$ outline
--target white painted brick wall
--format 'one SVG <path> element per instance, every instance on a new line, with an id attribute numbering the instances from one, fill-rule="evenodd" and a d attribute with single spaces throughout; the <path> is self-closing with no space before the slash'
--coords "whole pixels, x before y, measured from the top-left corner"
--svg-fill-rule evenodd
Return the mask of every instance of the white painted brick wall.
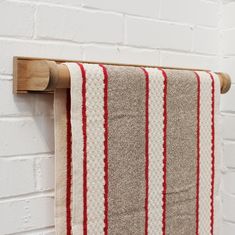
<path id="1" fill-rule="evenodd" d="M 223 218 L 223 234 L 230 235 L 235 235 L 235 189 L 234 185 L 235 179 L 235 117 L 235 88 L 234 79 L 235 73 L 234 69 L 235 61 L 235 48 L 234 44 L 235 36 L 235 1 L 227 1 L 223 6 L 221 12 L 223 16 L 221 23 L 221 31 L 222 67 L 226 72 L 230 73 L 233 79 L 233 84 L 229 93 L 222 97 L 221 104 L 222 116 L 223 122 L 222 126 L 223 142 L 223 162 L 222 187 Z"/>
<path id="2" fill-rule="evenodd" d="M 14 2 L 1 1 L 0 4 L 0 13 L 1 17 L 0 26 L 0 36 L 8 36 L 17 37 L 28 38 L 32 37 L 33 33 L 34 25 L 34 16 L 36 7 L 34 5 L 30 4 L 26 4 Z"/>
<path id="3" fill-rule="evenodd" d="M 161 64 L 165 66 L 187 67 L 196 68 L 208 68 L 216 71 L 218 68 L 219 64 L 218 60 L 216 56 L 209 56 L 206 54 L 183 53 L 182 52 L 166 51 L 163 50 L 159 53 L 161 53 L 160 60 L 161 58 Z"/>
<path id="4" fill-rule="evenodd" d="M 160 55 L 158 50 L 154 49 L 140 48 L 136 48 L 128 46 L 118 46 L 114 47 L 114 46 L 101 45 L 97 45 L 93 44 L 93 45 L 84 46 L 83 60 L 87 60 L 100 61 L 100 60 L 105 61 L 112 61 L 126 63 L 130 63 L 143 64 L 149 64 L 153 65 L 157 63 L 158 65 L 160 62 Z M 102 59 L 99 58 L 102 53 Z"/>
<path id="5" fill-rule="evenodd" d="M 98 9 L 109 10 L 115 12 L 125 13 L 131 15 L 143 16 L 149 18 L 157 18 L 159 14 L 160 4 L 161 0 L 155 0 L 141 1 L 131 0 L 125 1 L 127 0 L 118 0 L 120 1 L 112 0 L 99 0 L 101 1 L 93 0 L 88 0 L 84 1 L 84 3 L 85 8 L 86 7 Z"/>
<path id="6" fill-rule="evenodd" d="M 33 159 L 13 158 L 15 159 L 7 158 L 1 158 L 0 161 L 0 186 L 1 184 L 0 198 L 8 197 L 11 196 L 15 195 L 17 196 L 23 194 L 34 193 L 35 189 L 34 177 L 28 177 L 34 175 L 34 163 Z M 24 184 L 21 183 L 24 182 Z"/>
<path id="7" fill-rule="evenodd" d="M 223 143 L 224 159 L 224 163 L 227 168 L 227 169 L 231 169 L 235 168 L 235 157 L 234 159 L 235 151 L 235 143 L 231 141 L 227 141 Z"/>
<path id="8" fill-rule="evenodd" d="M 215 28 L 216 29 L 211 29 L 211 28 L 196 26 L 194 32 L 194 50 L 196 53 L 200 53 L 204 54 L 206 53 L 209 55 L 216 55 L 218 54 L 219 36 L 220 35 L 218 30 Z"/>
<path id="9" fill-rule="evenodd" d="M 177 24 L 170 22 L 165 22 L 157 20 L 149 19 L 145 19 L 138 17 L 134 17 L 126 16 L 125 23 L 125 44 L 132 46 L 149 48 L 162 49 L 169 49 L 185 51 L 190 51 L 192 44 L 192 29 L 190 25 Z"/>
<path id="10" fill-rule="evenodd" d="M 0 209 L 1 213 L 4 213 L 4 216 L 1 216 L 1 234 L 10 234 L 22 232 L 33 229 L 39 229 L 43 227 L 52 227 L 54 223 L 53 212 L 53 195 L 39 195 L 37 196 L 25 196 L 25 198 L 11 200 L 13 199 L 3 200 L 0 204 Z"/>
<path id="11" fill-rule="evenodd" d="M 174 22 L 176 21 L 184 24 L 199 25 L 211 27 L 216 27 L 218 26 L 219 16 L 219 6 L 218 1 L 214 1 L 190 0 L 179 0 L 175 1 L 171 0 L 166 0 L 162 1 L 162 8 L 160 11 L 160 18 L 166 20 L 168 20 Z"/>
<path id="12" fill-rule="evenodd" d="M 36 38 L 64 40 L 72 42 L 94 42 L 98 43 L 102 42 L 111 43 L 121 43 L 123 34 L 123 17 L 121 14 L 113 13 L 103 12 L 92 10 L 74 8 L 70 8 L 50 6 L 43 5 L 38 7 L 36 14 Z"/>
<path id="13" fill-rule="evenodd" d="M 129 63 L 207 68 L 226 71 L 235 78 L 234 66 L 235 62 L 235 1 L 229 1 L 223 4 L 221 0 L 99 0 L 0 0 L 0 134 L 0 216 L 1 220 L 0 229 L 0 235 L 6 234 L 25 235 L 54 235 L 53 201 L 54 179 L 53 103 L 53 95 L 12 95 L 12 57 L 16 55 L 21 56 L 60 58 L 67 59 L 77 59 Z M 235 83 L 230 93 L 222 98 L 222 117 L 223 151 L 221 196 L 223 221 L 221 229 L 221 235 L 235 235 L 235 229 L 235 163 L 235 106 L 233 102 L 235 95 Z"/>

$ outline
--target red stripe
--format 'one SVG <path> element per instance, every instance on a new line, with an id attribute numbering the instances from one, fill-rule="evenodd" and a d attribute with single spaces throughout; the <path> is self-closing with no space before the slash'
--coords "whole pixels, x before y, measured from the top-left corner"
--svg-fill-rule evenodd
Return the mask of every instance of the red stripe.
<path id="1" fill-rule="evenodd" d="M 167 183 L 167 75 L 165 71 L 163 69 L 159 68 L 160 72 L 161 71 L 164 78 L 164 86 L 163 90 L 164 94 L 163 99 L 163 115 L 164 119 L 163 124 L 164 124 L 163 131 L 163 183 L 162 202 L 162 206 L 163 210 L 162 215 L 162 234 L 165 235 L 166 233 L 166 201 Z"/>
<path id="2" fill-rule="evenodd" d="M 195 73 L 197 81 L 197 167 L 196 188 L 196 235 L 199 235 L 199 194 L 200 176 L 200 77 L 196 71 Z"/>
<path id="3" fill-rule="evenodd" d="M 68 88 L 66 95 L 66 121 L 67 129 L 66 133 L 67 137 L 67 164 L 66 162 L 67 168 L 67 172 L 66 181 L 67 179 L 66 186 L 66 227 L 67 235 L 71 235 L 72 234 L 71 229 L 71 187 L 72 178 L 71 180 L 71 174 L 72 154 L 72 149 L 71 130 L 71 116 L 70 112 L 71 106 L 70 94 L 70 90 Z"/>
<path id="4" fill-rule="evenodd" d="M 211 103 L 212 101 L 211 108 L 212 108 L 211 115 L 211 169 L 212 173 L 211 174 L 211 193 L 210 197 L 211 201 L 211 224 L 210 222 L 211 230 L 210 229 L 211 235 L 215 234 L 214 233 L 214 188 L 215 170 L 215 123 L 214 119 L 215 113 L 215 91 L 214 78 L 212 74 L 210 73 L 209 72 L 212 82 L 212 92 Z"/>
<path id="5" fill-rule="evenodd" d="M 106 68 L 104 65 L 100 64 L 99 66 L 103 69 L 104 79 L 104 182 L 105 180 L 104 187 L 104 234 L 107 235 L 108 235 L 108 73 Z"/>
<path id="6" fill-rule="evenodd" d="M 82 64 L 78 63 L 79 66 L 81 70 L 82 76 L 82 121 L 83 141 L 83 229 L 84 235 L 87 235 L 87 125 L 86 106 L 86 72 L 84 67 Z"/>
<path id="7" fill-rule="evenodd" d="M 149 234 L 148 233 L 148 208 L 149 190 L 149 75 L 146 69 L 142 68 L 143 72 L 144 70 L 146 85 L 145 106 L 145 120 L 146 118 L 145 125 L 145 159 L 146 157 L 145 164 L 145 181 L 146 185 L 145 200 L 145 235 Z"/>

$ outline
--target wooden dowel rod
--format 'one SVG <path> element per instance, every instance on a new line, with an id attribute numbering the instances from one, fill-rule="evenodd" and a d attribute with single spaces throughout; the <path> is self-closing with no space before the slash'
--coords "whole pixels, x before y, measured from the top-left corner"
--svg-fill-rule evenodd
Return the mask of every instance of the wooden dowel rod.
<path id="1" fill-rule="evenodd" d="M 36 91 L 39 92 L 52 92 L 57 88 L 70 88 L 70 74 L 66 65 L 60 62 L 65 62 L 63 61 L 43 60 L 30 58 L 26 58 L 16 57 L 14 60 L 14 93 L 24 93 Z M 220 80 L 222 94 L 226 93 L 229 89 L 231 85 L 231 80 L 229 75 L 225 73 L 217 72 L 218 76 Z M 125 66 L 142 67 L 146 67 L 157 68 L 157 66 L 139 65 L 128 64 L 106 63 L 101 63 L 108 65 Z M 196 69 L 188 68 L 184 68 L 164 67 L 158 66 L 158 68 L 181 70 L 198 71 L 209 71 L 211 70 Z M 79 61 L 82 63 L 98 64 L 101 62 L 97 62 Z M 74 62 L 79 62 L 77 61 L 71 61 Z"/>

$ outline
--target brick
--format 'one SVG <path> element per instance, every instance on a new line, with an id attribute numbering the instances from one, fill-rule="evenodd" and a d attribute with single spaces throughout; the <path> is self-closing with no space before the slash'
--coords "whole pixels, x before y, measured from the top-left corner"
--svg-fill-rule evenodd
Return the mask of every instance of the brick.
<path id="1" fill-rule="evenodd" d="M 223 48 L 223 54 L 226 56 L 233 55 L 234 57 L 235 53 L 235 43 L 234 45 L 235 37 L 235 29 L 230 29 L 232 30 L 227 30 L 223 32 L 223 40 L 222 44 Z"/>
<path id="2" fill-rule="evenodd" d="M 66 6 L 81 6 L 82 2 L 82 0 L 65 0 L 67 1 L 61 0 L 40 0 L 41 3 L 57 4 L 58 4 Z M 36 2 L 38 2 L 37 0 Z"/>
<path id="3" fill-rule="evenodd" d="M 214 2 L 203 1 L 189 0 L 179 0 L 177 1 L 166 0 L 162 1 L 162 8 L 160 12 L 160 18 L 166 20 L 168 20 L 174 22 L 178 22 L 190 24 L 208 26 L 213 27 L 217 27 L 219 20 L 219 4 Z"/>
<path id="4" fill-rule="evenodd" d="M 223 217 L 224 219 L 229 221 L 231 222 L 235 222 L 235 212 L 234 214 L 235 208 L 235 196 L 233 195 L 228 194 L 223 192 L 222 195 L 223 212 Z"/>
<path id="5" fill-rule="evenodd" d="M 0 116 L 12 116 L 19 115 L 23 116 L 26 115 L 34 115 L 34 108 L 35 102 L 36 100 L 34 96 L 30 94 L 26 96 L 19 95 L 15 96 L 12 95 L 12 85 L 13 87 L 12 80 L 1 80 L 0 81 L 0 97 L 1 103 Z M 1 79 L 1 75 L 0 78 Z"/>
<path id="6" fill-rule="evenodd" d="M 169 52 L 162 51 L 164 52 L 161 52 L 161 65 L 166 66 L 178 67 L 199 68 L 205 69 L 206 68 L 217 71 L 218 66 L 218 62 L 217 57 L 213 56 L 209 56 L 197 55 L 181 53 Z"/>
<path id="7" fill-rule="evenodd" d="M 111 62 L 128 63 L 141 64 L 154 65 L 158 65 L 159 63 L 159 52 L 155 50 L 150 50 L 138 48 L 121 47 L 93 46 L 87 46 L 85 47 L 84 48 L 84 60 L 92 60 L 96 61 L 101 60 L 105 62 Z"/>
<path id="8" fill-rule="evenodd" d="M 222 137 L 225 139 L 230 139 L 228 140 L 235 139 L 235 124 L 234 126 L 235 120 L 235 115 L 227 115 L 227 114 L 222 116 Z"/>
<path id="9" fill-rule="evenodd" d="M 231 194 L 235 194 L 235 183 L 234 185 L 235 179 L 235 172 L 233 171 L 230 171 L 226 172 L 223 176 L 223 183 L 224 189 L 226 192 L 227 193 Z"/>
<path id="10" fill-rule="evenodd" d="M 221 111 L 230 112 L 235 112 L 235 106 L 233 102 L 230 101 L 235 100 L 235 85 L 232 85 L 228 93 L 222 95 L 221 98 Z"/>
<path id="11" fill-rule="evenodd" d="M 20 155 L 27 154 L 41 153 L 50 152 L 54 151 L 54 142 L 53 123 L 53 119 L 49 117 L 44 117 L 36 116 L 33 118 L 12 118 L 8 119 L 6 118 L 0 119 L 0 129 L 3 134 L 0 137 L 1 146 L 0 151 L 0 156 Z"/>
<path id="12" fill-rule="evenodd" d="M 80 7 L 82 4 L 82 0 L 65 0 L 67 1 L 61 0 L 30 0 L 30 2 L 35 3 L 45 4 L 52 5 L 52 4 L 56 6 L 57 5 L 59 5 L 61 7 Z M 16 0 L 19 2 L 25 2 L 25 0 Z"/>
<path id="13" fill-rule="evenodd" d="M 127 45 L 139 46 L 142 47 L 153 48 L 170 49 L 188 51 L 191 49 L 192 43 L 192 29 L 188 26 L 162 22 L 153 20 L 150 20 L 133 17 L 126 17 L 126 39 L 125 41 Z"/>
<path id="14" fill-rule="evenodd" d="M 32 37 L 33 33 L 34 21 L 34 14 L 35 8 L 33 5 L 7 1 L 0 1 L 0 35 L 3 36 L 25 37 Z"/>
<path id="15" fill-rule="evenodd" d="M 20 233 L 20 235 L 56 235 L 54 229 L 50 229 L 44 228 L 46 229 L 40 229 L 39 231 L 37 230 L 30 231 L 28 232 Z"/>
<path id="16" fill-rule="evenodd" d="M 127 48 L 120 48 L 120 59 L 122 63 L 130 63 L 130 61 L 135 64 L 152 65 L 159 65 L 160 61 L 160 56 L 159 51 L 153 50 L 141 49 L 135 48 L 131 48 L 125 47 Z"/>
<path id="17" fill-rule="evenodd" d="M 35 161 L 36 182 L 36 185 L 37 191 L 43 191 L 50 190 L 54 189 L 54 157 L 50 156 L 52 157 L 46 157 L 36 158 Z"/>
<path id="18" fill-rule="evenodd" d="M 41 234 L 38 235 L 55 235 L 55 231 L 51 232 L 44 232 Z"/>
<path id="19" fill-rule="evenodd" d="M 222 59 L 222 66 L 223 70 L 227 72 L 230 76 L 233 83 L 235 83 L 235 71 L 234 67 L 235 61 L 235 56 L 230 56 L 232 57 L 227 57 Z"/>
<path id="20" fill-rule="evenodd" d="M 136 15 L 140 16 L 144 16 L 153 18 L 157 18 L 160 6 L 160 0 L 147 0 L 143 1 L 129 0 L 128 1 L 124 0 L 118 0 L 120 1 L 112 0 L 102 0 L 98 1 L 94 0 L 85 0 L 84 3 L 85 6 L 91 7 L 99 9 L 110 10 L 117 12 L 119 12 Z"/>
<path id="21" fill-rule="evenodd" d="M 56 231 L 51 231 L 49 232 L 44 232 L 37 234 L 40 235 L 56 235 L 55 232 Z"/>
<path id="22" fill-rule="evenodd" d="M 13 60 L 13 56 L 21 56 L 49 58 L 53 58 L 73 60 L 77 60 L 82 58 L 81 46 L 69 43 L 61 42 L 34 41 L 20 40 L 16 40 L 0 39 L 0 53 L 5 56 L 0 56 L 0 74 L 13 74 L 13 65 L 12 67 Z"/>
<path id="23" fill-rule="evenodd" d="M 58 39 L 71 41 L 76 42 L 97 42 L 120 43 L 122 40 L 123 28 L 122 17 L 120 14 L 100 12 L 96 11 L 73 9 L 66 9 L 61 7 L 39 6 L 36 19 L 36 35 L 38 38 L 51 39 Z"/>
<path id="24" fill-rule="evenodd" d="M 195 5 L 196 3 L 194 14 L 195 18 L 195 22 L 197 25 L 201 25 L 210 27 L 217 28 L 219 24 L 220 18 L 220 13 L 219 15 L 220 9 L 220 2 L 213 2 L 198 0 L 200 1 L 194 1 Z"/>
<path id="25" fill-rule="evenodd" d="M 223 149 L 223 154 L 224 164 L 227 166 L 225 167 L 231 168 L 235 168 L 235 141 L 234 143 L 232 142 L 226 142 L 228 141 L 224 142 Z"/>
<path id="26" fill-rule="evenodd" d="M 234 2 L 234 0 L 223 0 L 224 5 L 226 5 Z"/>
<path id="27" fill-rule="evenodd" d="M 214 201 L 214 216 L 215 214 L 214 219 L 214 231 L 216 231 L 215 234 L 220 235 L 221 229 L 221 224 L 223 219 L 222 216 L 222 206 L 220 194 L 219 196 L 215 196 Z"/>
<path id="28" fill-rule="evenodd" d="M 54 217 L 53 213 L 54 201 L 53 197 L 45 196 L 43 197 L 33 198 L 29 198 L 21 200 L 10 201 L 4 202 L 0 202 L 0 206 L 1 228 L 1 234 L 9 234 L 14 233 L 25 232 L 30 230 L 43 228 L 55 225 L 54 224 Z"/>
<path id="29" fill-rule="evenodd" d="M 162 5 L 160 13 L 160 18 L 167 20 L 169 20 L 175 22 L 175 21 L 178 22 L 189 23 L 193 22 L 195 17 L 194 14 L 197 14 L 194 12 L 193 14 L 194 2 L 196 1 L 192 0 L 177 0 L 179 1 L 164 0 L 163 2 L 162 0 Z"/>
<path id="30" fill-rule="evenodd" d="M 194 51 L 197 52 L 207 54 L 216 55 L 218 54 L 219 44 L 219 31 L 216 29 L 210 29 L 203 27 L 196 27 L 194 31 Z"/>
<path id="31" fill-rule="evenodd" d="M 222 8 L 223 8 L 222 26 L 225 30 L 226 29 L 230 28 L 235 27 L 235 13 L 234 15 L 235 9 L 235 2 L 231 2 L 228 4 L 223 4 Z"/>
<path id="32" fill-rule="evenodd" d="M 36 95 L 35 93 L 34 95 L 36 100 L 35 103 L 35 115 L 42 116 L 40 115 L 52 116 L 54 115 L 54 111 L 53 106 L 54 96 L 51 94 L 44 94 L 43 96 L 40 94 Z"/>
<path id="33" fill-rule="evenodd" d="M 0 198 L 3 197 L 15 196 L 17 195 L 31 193 L 35 191 L 34 167 L 33 160 L 29 159 L 28 159 L 0 159 L 0 188 L 3 190 L 0 190 Z"/>
<path id="34" fill-rule="evenodd" d="M 231 223 L 232 222 L 223 221 L 221 228 L 222 232 L 221 230 L 221 235 L 234 235 L 235 228 L 235 224 Z"/>
<path id="35" fill-rule="evenodd" d="M 120 53 L 119 47 L 107 46 L 94 45 L 96 44 L 92 45 L 84 46 L 83 49 L 83 60 L 97 61 L 106 62 L 110 62 L 119 61 Z"/>

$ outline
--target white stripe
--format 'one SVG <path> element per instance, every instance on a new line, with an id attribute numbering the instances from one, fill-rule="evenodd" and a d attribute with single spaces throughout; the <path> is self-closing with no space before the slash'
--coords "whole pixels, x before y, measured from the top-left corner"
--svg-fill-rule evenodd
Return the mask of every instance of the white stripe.
<path id="1" fill-rule="evenodd" d="M 88 224 L 88 234 L 92 234 L 97 235 L 103 234 L 104 222 L 104 77 L 102 68 L 99 65 L 85 64 L 84 65 L 86 72 L 87 83 L 86 84 L 86 97 L 87 119 L 87 185 L 88 189 L 87 193 L 87 202 Z"/>
<path id="2" fill-rule="evenodd" d="M 205 72 L 197 72 L 200 77 L 200 167 L 199 198 L 199 235 L 206 235 L 210 234 L 210 205 L 211 199 L 210 201 L 211 189 L 211 120 L 211 114 L 212 96 L 211 91 L 212 85 L 212 81 L 209 74 Z"/>
<path id="3" fill-rule="evenodd" d="M 220 234 L 219 232 L 219 228 L 222 221 L 221 213 L 220 211 L 222 208 L 220 206 L 219 185 L 220 187 L 220 153 L 221 149 L 220 146 L 221 146 L 219 125 L 220 111 L 219 106 L 220 108 L 220 82 L 219 78 L 217 74 L 213 73 L 213 75 L 215 83 L 215 189 L 214 193 L 215 197 L 214 202 L 214 235 L 216 235 Z"/>
<path id="4" fill-rule="evenodd" d="M 148 68 L 146 69 L 149 74 L 149 202 L 148 209 L 149 213 L 148 218 L 148 231 L 149 235 L 162 234 L 162 195 L 163 187 L 162 185 L 163 181 L 163 110 L 163 98 L 164 94 L 163 90 L 164 86 L 164 79 L 162 75 L 162 72 L 155 68 Z"/>
<path id="5" fill-rule="evenodd" d="M 70 72 L 71 82 L 71 116 L 72 138 L 72 166 L 76 166 L 72 168 L 72 209 L 71 207 L 72 213 L 72 230 L 74 234 L 82 234 L 83 230 L 83 181 L 83 143 L 82 120 L 82 76 L 81 71 L 78 65 L 74 63 L 66 63 L 67 66 Z"/>

